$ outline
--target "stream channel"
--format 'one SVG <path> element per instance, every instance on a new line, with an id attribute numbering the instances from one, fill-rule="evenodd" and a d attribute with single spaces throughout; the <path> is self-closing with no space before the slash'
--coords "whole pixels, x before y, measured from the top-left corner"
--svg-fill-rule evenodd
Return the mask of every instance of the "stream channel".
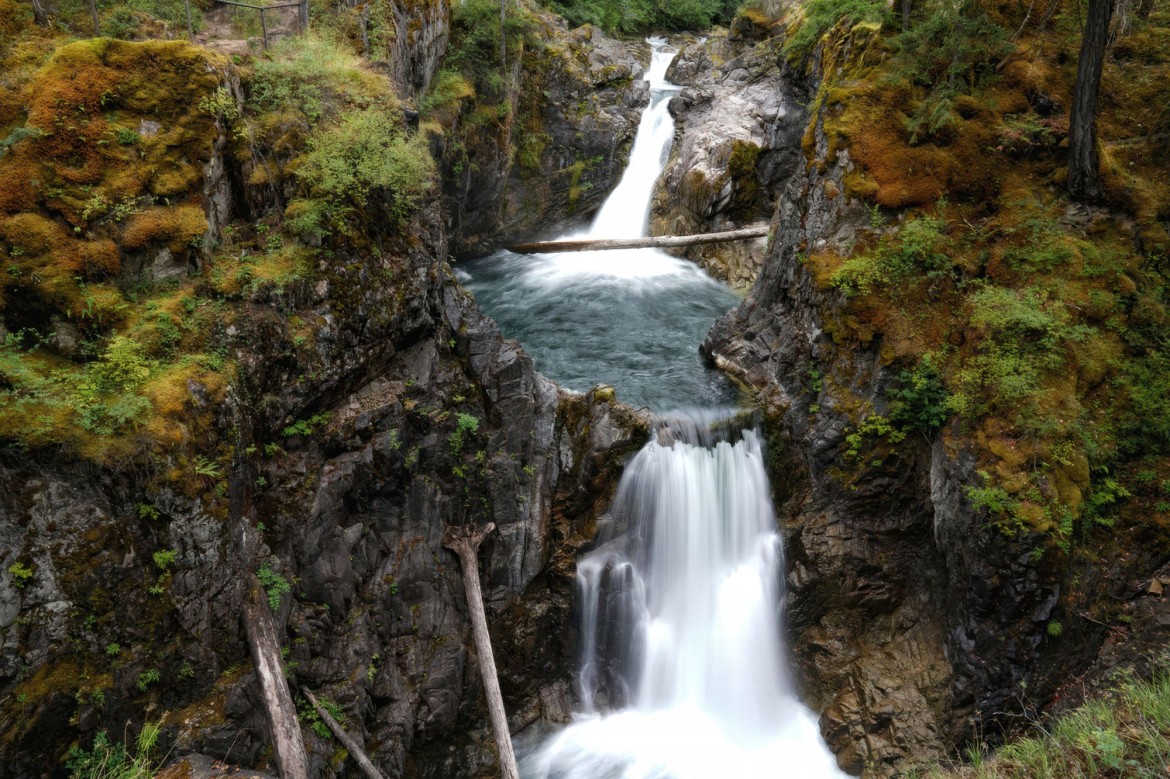
<path id="1" fill-rule="evenodd" d="M 600 382 L 614 385 L 620 400 L 656 412 L 655 436 L 627 465 L 609 513 L 600 524 L 595 547 L 578 561 L 579 664 L 577 678 L 578 710 L 569 726 L 517 742 L 522 779 L 713 779 L 717 777 L 817 779 L 842 776 L 820 736 L 815 717 L 794 697 L 783 636 L 783 560 L 759 433 L 735 421 L 737 392 L 727 379 L 702 362 L 697 347 L 714 320 L 735 305 L 736 296 L 691 263 L 651 249 L 520 256 L 506 251 L 459 265 L 458 275 L 506 336 L 518 339 L 535 359 L 538 370 L 567 388 L 585 391 Z M 664 77 L 674 53 L 663 40 L 651 39 L 650 103 L 643 113 L 625 173 L 585 233 L 564 237 L 620 238 L 646 235 L 652 191 L 669 155 L 675 127 L 666 105 L 677 90 Z"/>

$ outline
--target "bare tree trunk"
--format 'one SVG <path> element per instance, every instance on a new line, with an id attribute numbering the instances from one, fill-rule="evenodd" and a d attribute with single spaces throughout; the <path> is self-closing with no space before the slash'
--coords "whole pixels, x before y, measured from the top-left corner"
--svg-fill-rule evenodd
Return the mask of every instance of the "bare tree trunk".
<path id="1" fill-rule="evenodd" d="M 284 675 L 280 647 L 271 613 L 259 582 L 254 576 L 250 576 L 243 617 L 245 629 L 267 721 L 271 734 L 274 757 L 282 779 L 308 779 L 308 770 L 303 740 L 289 688 Z"/>
<path id="2" fill-rule="evenodd" d="M 444 547 L 456 553 L 461 563 L 467 602 L 490 719 L 498 748 L 501 779 L 519 779 L 518 773 L 497 674 L 483 602 L 478 567 L 477 551 L 484 538 L 496 529 L 493 522 L 479 529 L 454 526 L 448 528 L 442 542 Z"/>
<path id="3" fill-rule="evenodd" d="M 903 32 L 909 30 L 911 21 L 912 6 L 913 6 L 912 0 L 901 0 L 901 28 Z"/>
<path id="4" fill-rule="evenodd" d="M 33 13 L 35 21 L 38 25 L 44 26 L 48 26 L 48 19 L 41 2 L 41 0 L 31 0 Z"/>
<path id="5" fill-rule="evenodd" d="M 507 245 L 505 249 L 522 254 L 646 248 L 671 248 L 765 237 L 770 229 L 767 225 L 730 231 L 682 236 L 665 236 L 625 239 L 592 239 L 537 242 Z"/>
<path id="6" fill-rule="evenodd" d="M 369 779 L 386 779 L 366 755 L 358 742 L 346 732 L 344 728 L 319 703 L 311 691 L 306 688 L 301 689 L 305 696 L 317 712 L 321 719 L 339 741 Z"/>
<path id="7" fill-rule="evenodd" d="M 1115 0 L 1090 0 L 1078 66 L 1070 121 L 1068 187 L 1070 197 L 1077 199 L 1094 199 L 1100 196 L 1099 167 L 1096 128 L 1097 104 L 1111 17 L 1113 12 Z"/>
<path id="8" fill-rule="evenodd" d="M 94 30 L 94 36 L 96 37 L 100 36 L 100 23 L 96 4 L 96 0 L 89 0 L 89 4 Z"/>

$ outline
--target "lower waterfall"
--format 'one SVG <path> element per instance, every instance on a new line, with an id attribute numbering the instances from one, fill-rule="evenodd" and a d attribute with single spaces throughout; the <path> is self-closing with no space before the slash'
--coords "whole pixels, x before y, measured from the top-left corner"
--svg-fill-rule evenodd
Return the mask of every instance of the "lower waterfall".
<path id="1" fill-rule="evenodd" d="M 655 435 L 626 468 L 610 513 L 609 539 L 577 563 L 582 651 L 577 685 L 583 708 L 571 724 L 522 760 L 521 774 L 528 779 L 710 779 L 714 777 L 792 777 L 802 779 L 842 776 L 819 734 L 815 718 L 795 699 L 786 668 L 781 619 L 783 554 L 773 515 L 761 443 L 756 430 L 741 430 L 710 414 L 662 419 Z M 600 703 L 618 709 L 602 714 Z"/>

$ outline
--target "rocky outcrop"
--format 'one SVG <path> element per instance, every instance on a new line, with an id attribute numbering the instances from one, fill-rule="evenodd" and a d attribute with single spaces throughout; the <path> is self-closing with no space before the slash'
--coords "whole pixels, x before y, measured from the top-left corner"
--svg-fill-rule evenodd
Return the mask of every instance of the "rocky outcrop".
<path id="1" fill-rule="evenodd" d="M 239 618 L 246 577 L 256 569 L 291 584 L 291 598 L 274 591 L 278 623 L 288 627 L 287 669 L 294 691 L 302 685 L 335 702 L 387 775 L 450 776 L 493 775 L 495 763 L 485 745 L 464 738 L 484 725 L 478 682 L 467 656 L 470 636 L 457 565 L 439 545 L 446 525 L 494 521 L 500 530 L 483 547 L 484 588 L 499 652 L 505 698 L 519 728 L 537 719 L 561 719 L 567 713 L 573 630 L 569 620 L 574 549 L 587 540 L 625 450 L 640 445 L 642 422 L 606 400 L 562 392 L 534 372 L 531 360 L 484 318 L 437 259 L 439 244 L 400 257 L 409 305 L 397 308 L 376 285 L 342 311 L 342 280 L 333 279 L 308 310 L 332 322 L 333 337 L 320 341 L 322 373 L 300 383 L 287 374 L 310 367 L 292 360 L 264 314 L 238 322 L 233 349 L 241 369 L 237 406 L 224 410 L 223 429 L 236 425 L 240 448 L 231 474 L 191 473 L 189 490 L 156 489 L 147 475 L 85 468 L 42 455 L 4 458 L 1 468 L 4 560 L 21 559 L 33 573 L 26 582 L 7 572 L 0 581 L 1 671 L 10 695 L 0 726 L 6 737 L 0 756 L 9 776 L 32 775 L 58 759 L 67 744 L 115 721 L 142 720 L 145 705 L 179 712 L 164 721 L 180 755 L 189 751 L 256 766 L 268 743 L 250 678 Z M 314 776 L 334 776 L 331 740 L 308 732 Z M 327 414 L 330 422 L 311 434 L 294 422 Z M 341 269 L 356 277 L 372 269 L 357 257 Z M 390 308 L 382 320 L 367 320 L 365 305 Z M 225 487 L 231 498 L 226 507 L 215 493 Z"/>
<path id="2" fill-rule="evenodd" d="M 1059 577 L 1032 554 L 1038 540 L 1025 534 L 1006 537 L 968 504 L 965 489 L 974 483 L 974 459 L 954 429 L 932 443 L 922 439 L 850 457 L 845 439 L 867 413 L 885 413 L 885 390 L 896 375 L 877 338 L 855 332 L 840 292 L 820 287 L 800 257 L 827 244 L 845 251 L 869 225 L 866 209 L 845 193 L 844 177 L 852 168 L 847 149 L 832 150 L 822 130 L 823 108 L 809 118 L 806 162 L 783 188 L 773 225 L 774 234 L 760 277 L 743 303 L 713 328 L 702 349 L 719 365 L 750 384 L 776 429 L 774 475 L 790 558 L 789 607 L 795 657 L 810 696 L 822 711 L 822 730 L 844 769 L 876 776 L 889 775 L 909 761 L 930 759 L 963 742 L 974 726 L 988 734 L 1005 724 L 1004 713 L 1022 710 L 1021 685 L 1042 698 L 1046 683 L 1069 659 L 1040 656 L 1046 627 L 1060 594 Z M 807 95 L 822 79 L 819 60 L 813 62 Z"/>
<path id="3" fill-rule="evenodd" d="M 677 124 L 677 139 L 653 205 L 651 234 L 684 234 L 725 230 L 769 219 L 785 183 L 801 163 L 800 139 L 807 121 L 800 81 L 784 67 L 778 38 L 759 43 L 736 36 L 731 41 L 723 33 L 682 47 L 666 77 L 685 88 L 669 105 Z M 734 287 L 745 289 L 755 280 L 763 261 L 765 241 L 746 241 L 687 249 L 686 255 Z"/>
<path id="4" fill-rule="evenodd" d="M 303 687 L 339 706 L 347 727 L 387 776 L 493 776 L 495 769 L 471 646 L 458 564 L 440 544 L 447 525 L 496 523 L 498 530 L 481 548 L 481 572 L 506 704 L 515 729 L 568 716 L 574 629 L 570 618 L 574 561 L 615 484 L 624 456 L 643 442 L 646 423 L 605 393 L 565 393 L 535 372 L 531 359 L 480 313 L 445 263 L 449 251 L 436 196 L 405 223 L 391 216 L 389 194 L 373 194 L 363 234 L 329 244 L 327 259 L 278 286 L 259 284 L 218 300 L 215 336 L 233 379 L 223 396 L 214 396 L 195 378 L 182 385 L 175 402 L 184 428 L 180 444 L 143 449 L 105 465 L 72 457 L 48 446 L 0 450 L 0 774 L 28 778 L 60 764 L 71 743 L 87 746 L 100 729 L 121 740 L 148 719 L 162 718 L 164 751 L 264 769 L 270 745 L 240 622 L 246 582 L 258 573 L 286 642 L 286 672 L 295 695 Z M 279 209 L 286 191 L 243 182 L 246 160 L 232 159 L 217 123 L 207 116 L 200 137 L 220 140 L 191 186 L 205 190 L 197 236 L 231 216 L 260 217 Z M 346 762 L 305 713 L 311 776 L 345 775 Z M 229 179 L 242 197 L 224 194 Z"/>
<path id="5" fill-rule="evenodd" d="M 384 49 L 374 53 L 387 62 L 392 76 L 403 96 L 417 96 L 426 92 L 446 53 L 450 31 L 450 6 L 447 0 L 426 0 L 422 2 L 408 2 L 404 0 L 387 0 L 374 9 L 378 21 L 386 23 L 388 30 L 375 29 L 376 39 L 384 44 Z M 363 10 L 365 25 L 369 24 L 370 10 Z"/>
<path id="6" fill-rule="evenodd" d="M 541 16 L 543 46 L 526 50 L 513 78 L 518 85 L 510 96 L 509 115 L 512 119 L 496 133 L 460 132 L 458 123 L 447 138 L 459 138 L 464 150 L 474 147 L 468 159 L 448 160 L 444 174 L 452 247 L 457 256 L 481 255 L 503 242 L 554 235 L 596 210 L 620 179 L 649 91 L 642 77 L 650 49 L 642 42 L 616 42 L 589 25 L 567 32 L 563 20 Z"/>

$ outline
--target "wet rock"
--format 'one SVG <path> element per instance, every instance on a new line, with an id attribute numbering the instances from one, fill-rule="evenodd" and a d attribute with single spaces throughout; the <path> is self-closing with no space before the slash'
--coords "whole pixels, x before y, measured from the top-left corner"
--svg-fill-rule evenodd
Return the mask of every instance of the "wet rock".
<path id="1" fill-rule="evenodd" d="M 652 206 L 651 233 L 678 235 L 736 229 L 769 218 L 783 187 L 800 163 L 800 139 L 807 121 L 801 81 L 777 66 L 778 52 L 775 45 L 750 46 L 730 42 L 724 34 L 683 47 L 667 76 L 681 79 L 686 88 L 671 101 L 670 109 L 677 122 L 677 139 Z M 683 252 L 715 276 L 742 290 L 749 288 L 763 263 L 766 240 L 690 247 Z"/>

